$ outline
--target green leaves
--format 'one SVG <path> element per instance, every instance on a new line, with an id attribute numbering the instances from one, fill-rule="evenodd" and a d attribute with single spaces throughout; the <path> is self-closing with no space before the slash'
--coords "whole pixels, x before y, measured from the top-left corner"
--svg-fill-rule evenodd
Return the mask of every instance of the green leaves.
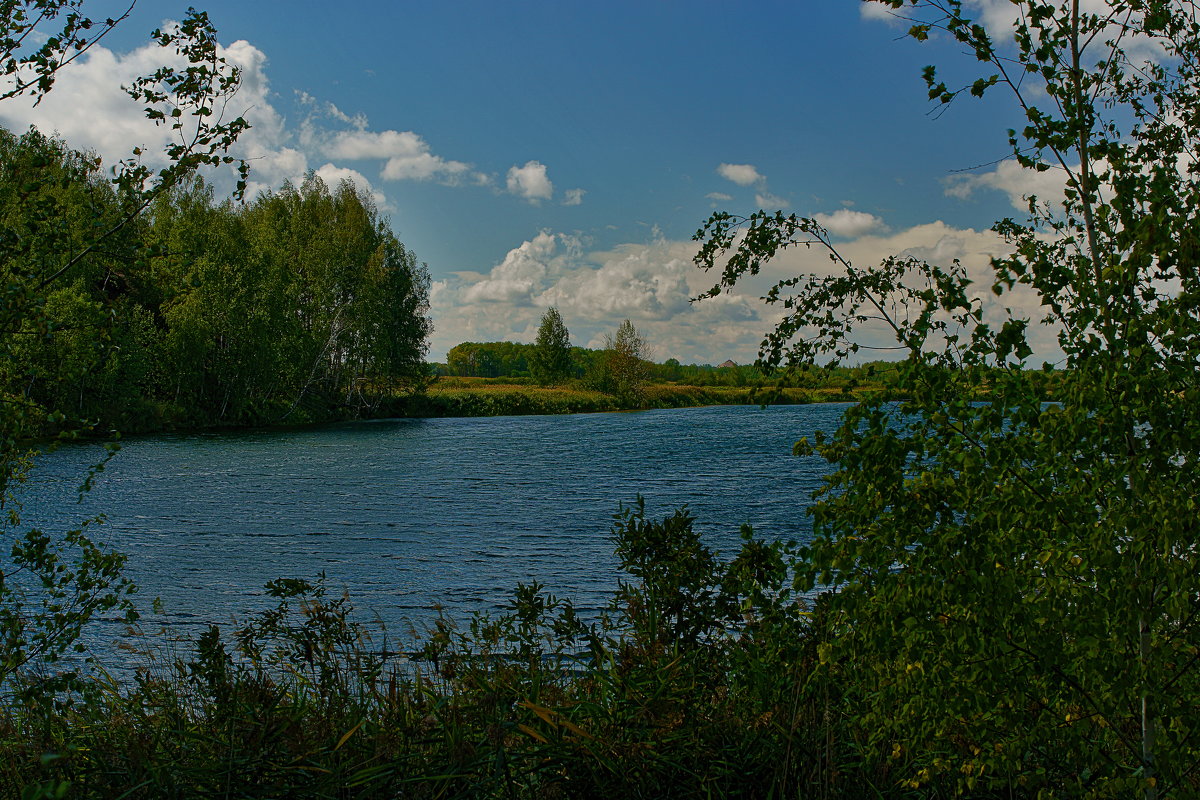
<path id="1" fill-rule="evenodd" d="M 102 178 L 99 158 L 72 152 L 65 144 L 32 131 L 19 138 L 0 130 L 0 396 L 0 503 L 7 511 L 1 530 L 8 538 L 8 561 L 0 569 L 0 694 L 53 708 L 93 689 L 77 671 L 48 666 L 85 649 L 78 639 L 85 626 L 99 614 L 130 621 L 136 616 L 128 597 L 134 586 L 121 575 L 125 558 L 100 544 L 90 526 L 61 532 L 23 530 L 12 489 L 28 477 L 33 449 L 30 437 L 59 433 L 65 438 L 93 431 L 97 406 L 111 417 L 143 414 L 148 405 L 141 391 L 153 380 L 152 347 L 158 321 L 140 302 L 153 292 L 140 268 L 154 255 L 140 248 L 139 218 L 152 202 L 204 166 L 227 162 L 227 152 L 247 126 L 243 118 L 223 119 L 221 110 L 237 89 L 239 74 L 218 55 L 215 30 L 205 15 L 191 10 L 177 27 L 154 36 L 187 66 L 161 69 L 134 82 L 130 93 L 146 102 L 149 119 L 172 126 L 179 136 L 166 148 L 167 163 L 155 173 L 141 163 L 141 149 L 119 166 L 112 181 Z M 0 72 L 7 77 L 0 101 L 26 96 L 38 101 L 53 88 L 57 74 L 104 37 L 130 13 L 96 23 L 82 15 L 83 0 L 10 0 L 0 3 Z M 103 467 L 102 461 L 83 478 L 82 493 Z M 241 162 L 238 176 L 244 181 L 247 166 Z"/>
<path id="2" fill-rule="evenodd" d="M 98 42 L 130 14 L 132 3 L 121 16 L 97 23 L 78 12 L 85 0 L 8 0 L 0 6 L 0 72 L 10 78 L 6 87 L 0 91 L 0 101 L 27 95 L 35 98 L 35 104 L 52 89 L 59 70 L 68 65 Z"/>
<path id="3" fill-rule="evenodd" d="M 787 312 L 759 353 L 766 365 L 852 357 L 864 319 L 884 324 L 906 356 L 893 394 L 860 403 L 822 447 L 796 446 L 827 458 L 832 470 L 813 510 L 816 537 L 794 562 L 797 588 L 833 587 L 825 599 L 845 623 L 825 663 L 854 662 L 865 704 L 848 710 L 872 749 L 894 741 L 912 758 L 904 784 L 964 793 L 991 790 L 1083 796 L 1187 794 L 1200 759 L 1200 718 L 1188 698 L 1200 691 L 1199 577 L 1194 498 L 1200 495 L 1200 429 L 1191 410 L 1200 355 L 1194 262 L 1195 228 L 1200 222 L 1200 179 L 1190 167 L 1198 130 L 1177 121 L 1200 117 L 1200 29 L 1177 3 L 1111 1 L 1100 15 L 1081 10 L 1078 2 L 1014 2 L 1011 41 L 995 41 L 964 3 L 916 0 L 911 35 L 921 41 L 943 34 L 966 46 L 983 73 L 955 91 L 929 66 L 922 73 L 934 103 L 1008 87 L 1024 129 L 1008 132 L 1017 162 L 1034 172 L 1056 169 L 1065 176 L 1065 198 L 1029 198 L 1030 220 L 996 223 L 1014 250 L 993 260 L 992 293 L 1032 292 L 1047 312 L 1042 325 L 1002 309 L 983 309 L 963 268 L 894 257 L 869 267 L 850 263 L 815 222 L 780 214 L 714 215 L 699 233 L 698 266 L 723 270 L 709 297 L 756 273 L 780 251 L 798 245 L 826 250 L 838 270 L 832 275 L 802 275 L 780 281 L 764 297 Z M 1026 372 L 1024 362 L 1052 336 L 1059 352 L 1054 370 Z M 1029 89 L 1035 75 L 1051 102 Z"/>
<path id="4" fill-rule="evenodd" d="M 529 355 L 529 370 L 533 378 L 541 385 L 560 383 L 571 377 L 574 371 L 569 334 L 561 316 L 556 307 L 550 307 L 542 317 L 533 349 Z"/>
<path id="5" fill-rule="evenodd" d="M 619 325 L 615 335 L 606 337 L 606 346 L 602 364 L 603 373 L 599 381 L 603 390 L 614 394 L 625 405 L 638 405 L 643 401 L 644 389 L 650 375 L 650 346 L 627 318 Z"/>

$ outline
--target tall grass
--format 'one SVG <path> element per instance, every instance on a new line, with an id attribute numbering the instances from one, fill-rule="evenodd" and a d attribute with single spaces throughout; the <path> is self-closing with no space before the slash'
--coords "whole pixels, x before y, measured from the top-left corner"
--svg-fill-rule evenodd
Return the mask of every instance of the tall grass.
<path id="1" fill-rule="evenodd" d="M 829 619 L 790 594 L 784 547 L 755 539 L 747 528 L 740 552 L 727 561 L 701 544 L 685 511 L 660 521 L 646 520 L 640 506 L 621 513 L 613 529 L 614 545 L 627 575 L 602 619 L 582 620 L 569 603 L 535 585 L 517 587 L 507 612 L 458 626 L 445 618 L 405 647 L 367 635 L 345 596 L 330 595 L 322 581 L 278 580 L 267 587 L 279 605 L 228 632 L 212 627 L 178 655 L 142 665 L 134 679 L 97 681 L 95 696 L 86 702 L 60 698 L 58 705 L 10 701 L 0 713 L 0 783 L 31 798 L 335 797 L 478 798 L 863 797 L 895 786 L 892 759 L 865 750 L 847 712 L 854 700 L 838 665 L 821 664 L 822 643 L 833 633 Z"/>
<path id="2" fill-rule="evenodd" d="M 567 387 L 540 387 L 536 385 L 488 382 L 484 379 L 443 378 L 428 389 L 424 395 L 403 399 L 401 408 L 407 416 L 485 416 L 560 414 L 619 410 L 618 402 L 610 395 L 592 390 Z"/>
<path id="3" fill-rule="evenodd" d="M 382 415 L 421 417 L 486 416 L 596 412 L 650 408 L 676 408 L 720 405 L 775 404 L 789 405 L 850 400 L 860 396 L 865 389 L 848 390 L 830 387 L 805 389 L 661 384 L 651 385 L 625 399 L 580 385 L 541 387 L 527 380 L 442 377 L 427 389 L 424 394 L 391 397 L 381 403 L 375 413 Z"/>

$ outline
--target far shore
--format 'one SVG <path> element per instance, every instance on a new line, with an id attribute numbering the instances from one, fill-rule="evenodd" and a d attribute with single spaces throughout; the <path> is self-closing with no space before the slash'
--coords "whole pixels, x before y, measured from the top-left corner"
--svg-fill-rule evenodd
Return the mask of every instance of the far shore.
<path id="1" fill-rule="evenodd" d="M 850 387 L 827 386 L 810 388 L 758 386 L 702 386 L 668 383 L 646 385 L 639 395 L 624 398 L 576 385 L 543 386 L 518 379 L 441 376 L 422 392 L 395 392 L 367 398 L 359 406 L 315 404 L 296 413 L 245 421 L 200 421 L 177 417 L 167 408 L 155 408 L 156 413 L 125 415 L 122 421 L 95 424 L 88 431 L 78 431 L 70 438 L 112 439 L 116 430 L 123 435 L 151 435 L 161 433 L 226 432 L 254 430 L 286 430 L 336 422 L 398 418 L 482 417 L 575 414 L 736 405 L 797 405 L 856 401 L 883 387 L 875 384 Z M 57 438 L 49 433 L 33 439 L 47 441 Z"/>
<path id="2" fill-rule="evenodd" d="M 625 398 L 580 386 L 540 386 L 534 383 L 499 379 L 460 377 L 440 377 L 424 393 L 391 397 L 383 401 L 373 416 L 412 417 L 469 417 L 560 414 L 734 405 L 799 405 L 815 403 L 855 401 L 881 386 L 833 387 L 808 388 L 757 386 L 699 386 L 669 383 L 647 385 L 640 393 Z"/>

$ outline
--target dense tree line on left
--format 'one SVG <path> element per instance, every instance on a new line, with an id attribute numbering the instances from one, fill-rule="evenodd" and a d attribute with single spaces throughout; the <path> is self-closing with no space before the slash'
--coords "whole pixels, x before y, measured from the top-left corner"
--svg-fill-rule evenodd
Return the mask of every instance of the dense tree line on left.
<path id="1" fill-rule="evenodd" d="M 62 253 L 84 252 L 98 230 L 117 229 L 41 292 L 31 311 L 2 333 L 8 340 L 0 368 L 0 389 L 8 403 L 30 408 L 31 434 L 45 433 L 46 419 L 70 429 L 85 423 L 125 431 L 177 426 L 295 423 L 361 414 L 381 392 L 420 386 L 428 371 L 424 361 L 428 331 L 428 271 L 396 237 L 368 195 L 347 182 L 331 188 L 314 174 L 243 204 L 219 199 L 202 179 L 190 178 L 157 195 L 142 213 L 119 226 L 131 200 L 107 177 L 99 160 L 33 130 L 21 136 L 0 129 L 0 227 L 10 248 L 2 262 L 9 293 L 36 286 L 55 270 Z"/>

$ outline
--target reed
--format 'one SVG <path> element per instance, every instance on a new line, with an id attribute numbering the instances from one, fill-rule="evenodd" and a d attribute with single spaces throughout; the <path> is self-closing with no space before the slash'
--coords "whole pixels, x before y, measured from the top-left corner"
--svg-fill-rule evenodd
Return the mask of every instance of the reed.
<path id="1" fill-rule="evenodd" d="M 97 678 L 90 696 L 47 703 L 9 701 L 0 714 L 0 781 L 32 798 L 335 797 L 480 797 L 861 797 L 871 785 L 889 785 L 890 761 L 865 749 L 847 711 L 853 695 L 838 670 L 820 666 L 821 645 L 833 631 L 830 621 L 790 595 L 785 547 L 756 539 L 745 530 L 741 552 L 725 561 L 702 544 L 686 511 L 652 522 L 637 507 L 623 511 L 614 527 L 614 545 L 628 578 L 601 619 L 582 620 L 571 605 L 536 585 L 517 586 L 507 612 L 457 625 L 445 618 L 402 647 L 357 621 L 348 597 L 330 593 L 323 581 L 281 580 L 267 585 L 278 606 L 224 632 L 215 626 L 179 650 L 145 660 L 132 679 Z"/>
<path id="2" fill-rule="evenodd" d="M 521 379 L 498 378 L 441 377 L 421 395 L 393 395 L 380 403 L 375 413 L 382 416 L 449 417 L 527 415 L 579 413 L 654 408 L 678 408 L 723 405 L 794 405 L 818 402 L 842 402 L 862 397 L 871 387 L 851 389 L 829 387 L 804 389 L 792 387 L 693 386 L 678 384 L 660 384 L 647 386 L 637 395 L 624 398 L 578 385 L 544 387 Z"/>

